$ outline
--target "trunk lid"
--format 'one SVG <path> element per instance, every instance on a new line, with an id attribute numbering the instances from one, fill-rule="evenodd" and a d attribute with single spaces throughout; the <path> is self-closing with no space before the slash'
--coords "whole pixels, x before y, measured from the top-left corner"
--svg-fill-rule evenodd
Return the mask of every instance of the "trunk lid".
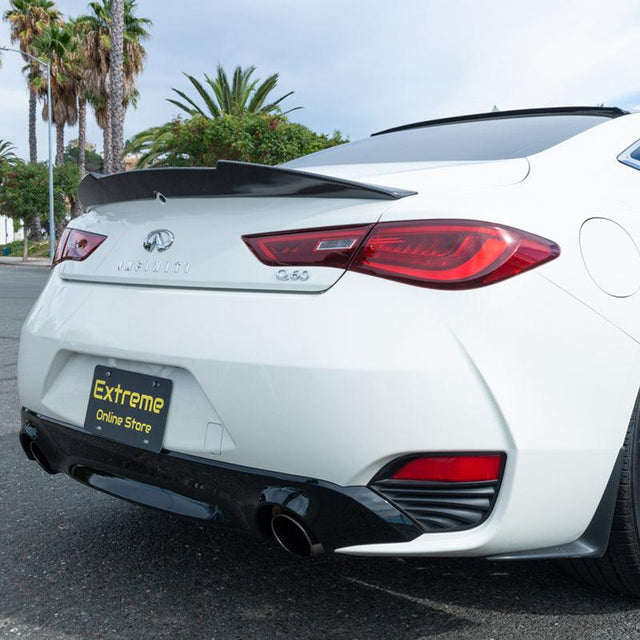
<path id="1" fill-rule="evenodd" d="M 389 207 L 389 202 L 346 199 L 298 198 L 222 198 L 168 198 L 164 204 L 157 200 L 125 202 L 100 206 L 72 222 L 72 227 L 103 235 L 107 238 L 88 259 L 80 262 L 64 261 L 59 268 L 61 277 L 65 279 L 127 285 L 224 289 L 321 292 L 333 285 L 343 273 L 342 268 L 308 267 L 306 280 L 284 281 L 278 278 L 279 269 L 261 263 L 242 240 L 243 235 L 311 228 L 375 223 Z M 145 240 L 156 230 L 169 230 L 174 238 L 171 246 L 163 251 L 145 249 Z"/>

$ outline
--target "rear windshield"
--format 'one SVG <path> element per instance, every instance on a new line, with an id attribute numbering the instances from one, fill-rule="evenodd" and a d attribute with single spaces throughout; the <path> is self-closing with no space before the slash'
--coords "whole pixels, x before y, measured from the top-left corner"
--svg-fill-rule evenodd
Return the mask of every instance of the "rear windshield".
<path id="1" fill-rule="evenodd" d="M 609 119 L 600 115 L 542 115 L 535 116 L 499 118 L 434 125 L 379 135 L 335 147 L 296 159 L 284 165 L 290 167 L 320 166 L 342 164 L 441 161 L 475 161 L 517 158 L 534 154 L 551 147 Z"/>

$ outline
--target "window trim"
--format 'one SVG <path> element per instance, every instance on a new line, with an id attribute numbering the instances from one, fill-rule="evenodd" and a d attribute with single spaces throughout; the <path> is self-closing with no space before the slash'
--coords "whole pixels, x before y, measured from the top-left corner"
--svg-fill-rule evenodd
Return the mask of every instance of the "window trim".
<path id="1" fill-rule="evenodd" d="M 633 153 L 640 148 L 640 140 L 636 140 L 636 141 L 617 156 L 617 160 L 621 163 L 631 167 L 637 170 L 640 170 L 640 160 L 632 157 L 632 153 Z"/>

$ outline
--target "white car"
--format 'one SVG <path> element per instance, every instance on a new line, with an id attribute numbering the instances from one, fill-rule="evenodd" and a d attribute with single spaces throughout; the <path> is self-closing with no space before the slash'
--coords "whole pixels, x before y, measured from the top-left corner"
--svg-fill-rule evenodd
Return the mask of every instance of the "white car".
<path id="1" fill-rule="evenodd" d="M 640 380 L 640 116 L 612 108 L 551 108 L 472 115 L 403 126 L 273 167 L 225 161 L 210 169 L 156 169 L 84 178 L 79 195 L 89 213 L 71 221 L 60 242 L 51 278 L 23 327 L 19 359 L 19 389 L 23 410 L 20 439 L 26 455 L 51 473 L 60 472 L 113 496 L 276 540 L 289 551 L 310 556 L 324 549 L 346 554 L 380 556 L 482 556 L 494 559 L 571 558 L 574 572 L 612 590 L 640 596 L 640 446 L 638 392 Z"/>

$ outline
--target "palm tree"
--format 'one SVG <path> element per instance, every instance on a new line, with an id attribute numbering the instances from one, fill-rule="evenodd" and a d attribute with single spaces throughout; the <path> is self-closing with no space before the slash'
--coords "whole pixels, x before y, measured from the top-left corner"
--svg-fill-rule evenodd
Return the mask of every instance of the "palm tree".
<path id="1" fill-rule="evenodd" d="M 109 76 L 110 19 L 110 4 L 104 0 L 89 2 L 90 14 L 81 16 L 77 21 L 83 25 L 86 46 L 87 68 L 87 88 L 89 92 L 89 102 L 93 106 L 98 124 L 103 131 L 103 158 L 106 165 L 111 147 L 111 127 L 107 117 L 107 111 L 106 106 L 108 98 Z"/>
<path id="2" fill-rule="evenodd" d="M 64 132 L 65 126 L 72 126 L 76 124 L 78 117 L 77 86 L 76 79 L 79 73 L 76 51 L 76 42 L 73 30 L 69 25 L 60 22 L 50 23 L 41 35 L 34 39 L 32 46 L 40 58 L 47 60 L 50 65 L 51 82 L 52 122 L 56 129 L 56 152 L 55 163 L 59 166 L 63 163 L 64 143 Z M 33 80 L 37 92 L 45 99 L 45 105 L 43 109 L 43 119 L 47 119 L 46 93 L 47 94 L 46 80 L 41 75 Z"/>
<path id="3" fill-rule="evenodd" d="M 16 163 L 18 159 L 14 152 L 15 147 L 11 142 L 0 139 L 0 165 L 12 165 Z"/>
<path id="4" fill-rule="evenodd" d="M 107 173 L 123 170 L 122 161 L 122 154 L 124 147 L 124 111 L 123 107 L 124 89 L 124 75 L 123 71 L 124 61 L 124 0 L 112 0 L 111 11 L 111 41 L 109 65 L 110 69 L 110 79 L 108 107 L 112 126 L 112 147 L 110 155 L 111 165 L 107 167 Z"/>
<path id="5" fill-rule="evenodd" d="M 105 166 L 111 165 L 111 125 L 110 110 L 107 108 L 110 82 L 111 13 L 112 9 L 112 0 L 94 0 L 89 3 L 90 13 L 77 19 L 86 25 L 85 39 L 88 64 L 87 89 L 91 96 L 89 102 L 93 106 L 99 126 L 103 129 L 104 140 L 103 151 Z M 125 111 L 136 93 L 135 84 L 136 78 L 142 71 L 147 54 L 141 42 L 149 37 L 148 29 L 152 24 L 151 20 L 135 16 L 137 5 L 135 0 L 124 0 L 124 19 L 123 106 Z"/>
<path id="6" fill-rule="evenodd" d="M 111 147 L 111 131 L 110 120 L 108 117 L 108 103 L 106 94 L 98 94 L 90 92 L 88 95 L 88 102 L 93 109 L 95 118 L 98 125 L 102 130 L 103 134 L 103 173 L 106 173 L 106 162 L 107 156 Z"/>
<path id="7" fill-rule="evenodd" d="M 104 140 L 103 141 L 104 152 L 111 148 L 111 131 L 110 120 L 107 96 L 88 93 L 88 103 L 92 106 L 97 124 L 103 131 Z M 123 105 L 125 109 L 130 105 L 137 109 L 139 93 L 135 87 L 131 95 L 125 94 Z M 103 172 L 107 172 L 103 165 Z M 103 161 L 106 161 L 104 155 L 103 156 Z"/>
<path id="8" fill-rule="evenodd" d="M 166 99 L 191 116 L 199 114 L 209 119 L 219 118 L 222 114 L 237 115 L 243 115 L 247 113 L 258 113 L 262 114 L 281 113 L 280 103 L 295 92 L 291 91 L 272 102 L 267 102 L 267 98 L 277 85 L 279 74 L 275 73 L 262 82 L 258 79 L 250 79 L 257 68 L 253 65 L 244 69 L 238 65 L 234 71 L 231 84 L 222 66 L 218 65 L 215 80 L 205 73 L 205 80 L 211 91 L 207 90 L 199 80 L 188 74 L 184 74 L 196 90 L 200 97 L 204 102 L 204 108 L 198 105 L 196 101 L 178 89 L 171 89 L 186 103 L 170 98 Z M 301 108 L 296 107 L 285 111 L 282 115 Z"/>
<path id="9" fill-rule="evenodd" d="M 89 89 L 89 77 L 91 62 L 87 45 L 88 24 L 81 19 L 70 19 L 69 28 L 73 34 L 74 44 L 73 50 L 74 62 L 72 68 L 74 75 L 73 81 L 76 90 L 78 110 L 78 165 L 80 180 L 86 175 L 86 114 L 87 102 L 91 96 Z"/>
<path id="10" fill-rule="evenodd" d="M 174 122 L 169 122 L 162 125 L 150 128 L 142 131 L 136 134 L 127 141 L 125 149 L 127 153 L 137 157 L 137 168 L 140 169 L 150 166 L 163 166 L 163 159 L 171 150 L 171 141 L 174 135 Z"/>
<path id="11" fill-rule="evenodd" d="M 29 53 L 33 55 L 32 46 L 34 39 L 40 36 L 51 23 L 59 21 L 61 16 L 52 0 L 10 0 L 10 8 L 4 13 L 4 20 L 9 23 L 11 41 L 19 45 L 20 50 L 24 53 Z M 25 68 L 29 87 L 29 155 L 31 164 L 37 162 L 36 119 L 36 106 L 37 94 L 32 82 L 40 72 L 38 65 L 24 56 L 28 64 Z"/>

